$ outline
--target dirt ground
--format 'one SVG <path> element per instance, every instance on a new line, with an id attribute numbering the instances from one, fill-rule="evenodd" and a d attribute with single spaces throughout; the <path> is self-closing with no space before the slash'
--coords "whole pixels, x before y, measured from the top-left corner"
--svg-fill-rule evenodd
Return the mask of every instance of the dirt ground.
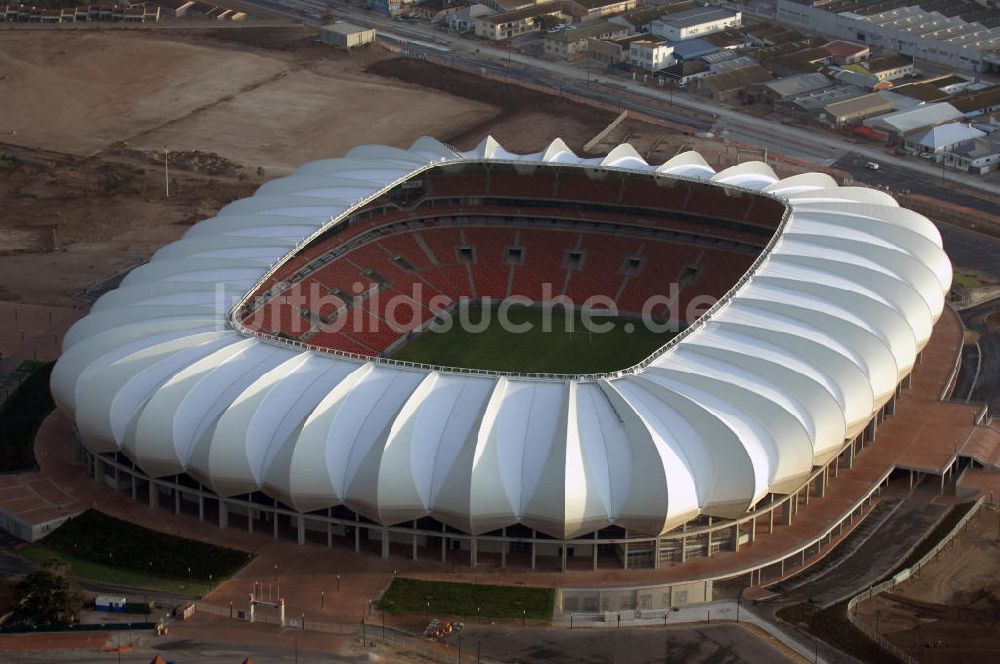
<path id="1" fill-rule="evenodd" d="M 958 661 L 978 662 L 992 661 L 1000 646 L 1000 510 L 983 507 L 969 525 L 935 561 L 923 569 L 916 578 L 909 580 L 890 593 L 886 593 L 860 605 L 859 617 L 874 628 L 877 621 L 879 631 L 924 664 L 945 664 Z"/>
<path id="2" fill-rule="evenodd" d="M 315 31 L 298 27 L 264 27 L 237 30 L 149 32 L 73 31 L 6 31 L 0 34 L 0 93 L 5 112 L 0 117 L 0 189 L 0 300 L 86 308 L 105 281 L 142 262 L 158 248 L 179 238 L 190 224 L 209 217 L 227 202 L 251 195 L 260 183 L 310 160 L 340 155 L 359 143 L 374 142 L 406 147 L 422 135 L 431 135 L 467 150 L 492 131 L 513 150 L 536 151 L 560 134 L 577 150 L 612 119 L 611 115 L 532 92 L 499 90 L 494 83 L 409 60 L 395 60 L 377 46 L 348 55 L 317 44 Z M 171 197 L 164 196 L 163 148 L 170 148 Z"/>

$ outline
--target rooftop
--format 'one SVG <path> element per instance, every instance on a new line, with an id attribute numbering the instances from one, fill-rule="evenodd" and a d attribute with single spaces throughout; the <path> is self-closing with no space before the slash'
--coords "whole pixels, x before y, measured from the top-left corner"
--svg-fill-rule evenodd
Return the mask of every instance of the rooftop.
<path id="1" fill-rule="evenodd" d="M 667 24 L 677 28 L 684 28 L 696 26 L 708 22 L 722 20 L 736 16 L 736 12 L 725 9 L 713 7 L 697 7 L 677 12 L 664 17 L 660 20 Z"/>
<path id="2" fill-rule="evenodd" d="M 868 60 L 865 66 L 869 72 L 874 73 L 893 70 L 912 65 L 912 59 L 901 55 L 889 55 Z"/>
<path id="3" fill-rule="evenodd" d="M 355 34 L 361 32 L 366 32 L 372 29 L 345 22 L 337 22 L 329 25 L 323 26 L 322 30 L 346 35 Z"/>
<path id="4" fill-rule="evenodd" d="M 973 113 L 1000 105 L 1000 84 L 992 87 L 977 91 L 964 93 L 952 99 L 950 103 L 956 108 L 963 113 Z"/>
<path id="5" fill-rule="evenodd" d="M 823 108 L 831 115 L 838 117 L 842 117 L 856 115 L 860 113 L 869 114 L 873 114 L 891 111 L 892 107 L 891 102 L 876 93 L 870 93 L 865 95 L 831 103 Z"/>
<path id="6" fill-rule="evenodd" d="M 893 91 L 899 94 L 903 95 L 926 102 L 935 102 L 942 101 L 948 98 L 949 94 L 944 92 L 934 84 L 929 82 L 922 81 L 894 87 Z"/>
<path id="7" fill-rule="evenodd" d="M 759 64 L 713 75 L 702 79 L 702 85 L 705 89 L 716 92 L 737 89 L 764 82 L 771 79 L 771 73 Z"/>
<path id="8" fill-rule="evenodd" d="M 684 59 L 694 59 L 717 52 L 719 48 L 704 39 L 695 38 L 673 42 L 675 56 Z"/>
<path id="9" fill-rule="evenodd" d="M 928 131 L 918 142 L 922 146 L 936 150 L 985 136 L 984 132 L 959 122 L 955 122 L 937 126 Z"/>
<path id="10" fill-rule="evenodd" d="M 900 133 L 904 133 L 932 125 L 944 123 L 961 118 L 964 114 L 949 103 L 942 102 L 923 106 L 910 110 L 886 114 L 868 122 L 888 128 Z"/>
<path id="11" fill-rule="evenodd" d="M 827 87 L 832 85 L 832 81 L 824 75 L 820 73 L 805 73 L 773 80 L 765 83 L 765 87 L 781 98 L 785 98 Z"/>
<path id="12" fill-rule="evenodd" d="M 545 15 L 561 11 L 562 5 L 557 2 L 547 2 L 527 7 L 486 17 L 482 17 L 477 19 L 494 25 Z"/>
<path id="13" fill-rule="evenodd" d="M 858 55 L 870 49 L 868 46 L 857 44 L 850 42 L 838 40 L 827 43 L 823 48 L 832 56 L 842 59 Z"/>
<path id="14" fill-rule="evenodd" d="M 592 38 L 597 38 L 602 35 L 627 32 L 627 27 L 603 21 L 596 23 L 581 25 L 575 29 L 565 29 L 549 32 L 545 34 L 545 39 L 549 41 L 567 43 L 580 41 Z"/>

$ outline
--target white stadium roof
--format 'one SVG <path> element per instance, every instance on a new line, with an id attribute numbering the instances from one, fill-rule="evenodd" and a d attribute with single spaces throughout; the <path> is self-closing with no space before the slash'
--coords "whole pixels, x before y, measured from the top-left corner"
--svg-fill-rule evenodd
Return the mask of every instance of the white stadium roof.
<path id="1" fill-rule="evenodd" d="M 717 173 L 695 152 L 684 153 L 659 166 L 649 165 L 627 144 L 603 158 L 580 159 L 558 139 L 540 154 L 512 155 L 491 138 L 466 154 L 424 137 L 407 150 L 382 146 L 356 147 L 343 158 L 307 163 L 289 177 L 267 183 L 251 198 L 232 203 L 132 272 L 67 333 L 63 353 L 52 375 L 52 390 L 60 409 L 74 417 L 82 441 L 94 452 L 124 451 L 150 476 L 188 473 L 224 497 L 261 490 L 304 512 L 341 504 L 385 526 L 428 515 L 472 535 L 519 523 L 559 538 L 577 537 L 610 524 L 658 535 L 700 514 L 736 517 L 769 493 L 795 490 L 815 465 L 827 461 L 864 427 L 911 369 L 941 311 L 952 272 L 934 225 L 877 190 L 839 186 L 827 175 L 811 173 L 779 180 L 765 163 L 745 163 Z M 783 199 L 791 211 L 760 259 L 723 301 L 647 362 L 610 375 L 527 377 L 409 366 L 300 349 L 242 333 L 229 324 L 229 310 L 305 239 L 417 169 L 463 161 L 509 160 L 632 170 L 741 187 Z"/>

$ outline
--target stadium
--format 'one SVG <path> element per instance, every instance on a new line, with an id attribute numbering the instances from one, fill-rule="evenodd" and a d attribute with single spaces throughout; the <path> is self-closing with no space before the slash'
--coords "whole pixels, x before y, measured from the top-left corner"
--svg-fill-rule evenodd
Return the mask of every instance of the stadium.
<path id="1" fill-rule="evenodd" d="M 839 186 L 826 174 L 810 173 L 779 179 L 766 163 L 748 162 L 717 172 L 693 151 L 652 166 L 626 144 L 597 159 L 577 157 L 558 139 L 539 154 L 512 155 L 489 137 L 468 153 L 424 137 L 407 149 L 362 145 L 341 158 L 311 162 L 195 226 L 130 273 L 69 331 L 51 381 L 57 407 L 73 418 L 89 472 L 147 496 L 150 506 L 197 507 L 199 517 L 253 529 L 262 527 L 363 550 L 469 563 L 553 560 L 559 569 L 652 568 L 735 550 L 755 540 L 759 520 L 791 523 L 798 495 L 822 496 L 837 467 L 849 464 L 892 410 L 944 307 L 952 270 L 933 223 L 877 190 Z M 493 325 L 474 335 L 442 322 L 511 313 L 521 324 L 552 316 L 558 331 L 507 335 Z M 593 314 L 615 328 L 606 334 L 564 329 Z"/>

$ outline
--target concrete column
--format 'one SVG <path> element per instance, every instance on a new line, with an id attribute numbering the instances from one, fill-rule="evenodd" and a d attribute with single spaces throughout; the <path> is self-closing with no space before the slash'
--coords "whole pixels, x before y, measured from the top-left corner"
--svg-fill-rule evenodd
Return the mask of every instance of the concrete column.
<path id="1" fill-rule="evenodd" d="M 594 536 L 594 540 L 592 554 L 593 561 L 592 559 L 593 570 L 598 571 L 599 540 L 599 536 L 597 531 L 595 531 Z"/>
<path id="2" fill-rule="evenodd" d="M 299 514 L 297 517 L 297 541 L 299 545 L 304 545 L 305 541 L 305 520 L 303 515 Z"/>
<path id="3" fill-rule="evenodd" d="M 681 540 L 681 544 L 680 561 L 685 563 L 686 559 L 687 541 L 687 536 L 682 536 Z"/>
<path id="4" fill-rule="evenodd" d="M 734 552 L 738 552 L 740 544 L 739 543 L 739 538 L 740 532 L 738 523 L 734 523 L 732 530 L 732 549 Z"/>
<path id="5" fill-rule="evenodd" d="M 198 499 L 199 521 L 204 521 L 204 497 L 201 491 L 201 486 L 199 483 Z"/>
<path id="6" fill-rule="evenodd" d="M 446 562 L 447 554 L 446 548 L 447 544 L 446 531 L 446 526 L 443 522 L 441 525 L 441 530 L 442 534 L 441 539 L 441 561 L 442 563 Z"/>
<path id="7" fill-rule="evenodd" d="M 817 492 L 816 490 L 817 497 L 824 497 L 826 492 L 827 476 L 829 468 L 828 466 L 823 469 L 821 474 L 817 478 Z"/>
<path id="8" fill-rule="evenodd" d="M 795 494 L 792 494 L 785 503 L 783 511 L 783 525 L 788 526 L 792 525 L 792 517 L 796 498 Z"/>
<path id="9" fill-rule="evenodd" d="M 626 538 L 623 548 L 623 566 L 625 570 L 629 569 L 629 544 Z M 629 534 L 628 529 L 625 529 L 625 537 L 628 538 Z"/>
<path id="10" fill-rule="evenodd" d="M 847 449 L 847 460 L 846 467 L 851 470 L 853 467 L 855 453 L 854 444 L 853 440 Z"/>
<path id="11" fill-rule="evenodd" d="M 811 488 L 813 481 L 812 479 L 806 483 L 805 490 L 805 495 L 804 502 L 805 500 L 805 505 L 809 505 L 810 500 Z"/>
<path id="12" fill-rule="evenodd" d="M 383 527 L 381 533 L 382 537 L 381 542 L 381 555 L 382 559 L 386 559 L 389 557 L 390 549 L 389 532 L 387 528 Z"/>
<path id="13" fill-rule="evenodd" d="M 839 474 L 840 457 L 839 455 L 834 459 L 833 474 L 833 478 L 837 478 Z"/>
<path id="14" fill-rule="evenodd" d="M 756 523 L 757 517 L 755 516 L 751 521 L 751 527 L 749 539 L 749 542 L 752 543 L 756 540 Z"/>
<path id="15" fill-rule="evenodd" d="M 219 500 L 219 528 L 224 529 L 228 527 L 228 508 L 226 504 L 225 500 L 220 497 Z"/>
<path id="16" fill-rule="evenodd" d="M 149 493 L 148 497 L 150 509 L 155 509 L 159 507 L 159 487 L 151 480 L 148 481 Z"/>
<path id="17" fill-rule="evenodd" d="M 174 514 L 179 515 L 181 511 L 181 491 L 178 485 L 175 485 L 173 490 L 174 498 Z"/>
<path id="18" fill-rule="evenodd" d="M 769 525 L 768 534 L 773 534 L 774 526 L 774 516 L 775 510 L 773 507 L 769 512 Z"/>
<path id="19" fill-rule="evenodd" d="M 885 415 L 890 416 L 894 414 L 896 398 L 896 394 L 885 404 L 884 411 Z"/>
<path id="20" fill-rule="evenodd" d="M 868 424 L 865 429 L 863 433 L 863 438 L 862 442 L 868 442 L 873 441 L 876 434 L 877 429 L 877 425 L 876 418 L 873 418 Z"/>
<path id="21" fill-rule="evenodd" d="M 661 539 L 658 535 L 654 542 L 654 555 L 653 568 L 658 570 L 660 566 L 661 546 Z"/>
<path id="22" fill-rule="evenodd" d="M 134 474 L 130 474 L 131 492 L 131 496 L 133 501 L 137 499 L 137 482 L 136 478 Z"/>

